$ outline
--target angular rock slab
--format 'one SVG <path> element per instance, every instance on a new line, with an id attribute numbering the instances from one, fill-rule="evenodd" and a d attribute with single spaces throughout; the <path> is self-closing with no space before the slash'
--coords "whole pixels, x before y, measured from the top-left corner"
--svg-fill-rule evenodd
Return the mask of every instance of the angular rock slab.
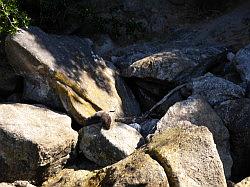
<path id="1" fill-rule="evenodd" d="M 207 73 L 206 75 L 193 79 L 191 83 L 187 86 L 192 90 L 192 94 L 195 95 L 200 95 L 206 99 L 209 104 L 213 106 L 217 105 L 225 101 L 244 97 L 245 93 L 245 89 L 229 81 L 219 77 L 217 77 L 210 73 Z"/>
<path id="2" fill-rule="evenodd" d="M 149 154 L 161 164 L 164 168 L 167 174 L 170 186 L 210 186 L 227 187 L 222 164 L 220 158 L 213 140 L 213 136 L 206 127 L 198 127 L 191 124 L 190 122 L 185 121 L 178 127 L 170 128 L 157 135 L 153 137 L 151 142 L 148 146 L 148 150 Z"/>
<path id="3" fill-rule="evenodd" d="M 216 145 L 218 151 L 223 164 L 225 174 L 228 179 L 231 175 L 231 168 L 233 164 L 232 158 L 230 154 L 229 133 L 223 122 L 220 118 L 216 113 L 206 101 L 200 97 L 196 96 L 197 97 L 189 97 L 187 100 L 177 103 L 171 107 L 169 109 L 165 115 L 157 124 L 157 128 L 156 133 L 158 133 L 170 128 L 177 127 L 180 121 L 188 121 L 195 125 L 200 126 L 204 126 L 208 128 L 213 135 L 214 141 Z"/>
<path id="4" fill-rule="evenodd" d="M 154 187 L 156 186 L 169 187 L 168 180 L 166 175 L 162 166 L 154 160 L 147 154 L 143 153 L 142 151 L 138 151 L 123 160 L 122 160 L 117 163 L 95 172 L 89 172 L 82 170 L 78 170 L 76 171 L 68 169 L 64 170 L 56 176 L 50 179 L 42 185 L 43 187 L 62 186 L 68 187 L 75 186 L 94 186 L 115 186 L 119 187 L 134 186 L 139 186 Z"/>
<path id="5" fill-rule="evenodd" d="M 219 59 L 224 55 L 225 49 L 217 47 L 201 47 L 197 48 L 193 47 L 180 47 L 172 46 L 174 47 L 165 49 L 161 52 L 153 54 L 141 59 L 135 61 L 130 65 L 126 68 L 122 70 L 122 75 L 126 77 L 149 78 L 161 81 L 173 82 L 182 83 L 187 81 L 195 77 L 200 76 L 205 73 L 208 68 L 210 67 Z"/>
<path id="6" fill-rule="evenodd" d="M 249 161 L 250 155 L 250 99 L 240 99 L 227 101 L 215 108 L 219 116 L 223 119 L 225 124 L 229 131 L 230 135 L 231 150 L 234 163 L 232 169 L 232 175 L 237 181 L 242 179 L 242 178 L 250 176 L 250 159 Z"/>
<path id="7" fill-rule="evenodd" d="M 53 112 L 45 108 L 23 104 L 1 104 L 0 109 L 0 181 L 8 182 L 12 182 L 16 180 L 24 180 L 40 182 L 46 177 L 60 170 L 67 159 L 69 154 L 76 144 L 78 136 L 77 132 L 73 131 L 71 128 L 71 120 L 68 116 Z"/>
<path id="8" fill-rule="evenodd" d="M 136 149 L 138 147 L 144 142 L 143 138 L 137 130 L 125 124 L 120 124 L 116 125 L 110 129 L 106 130 L 102 128 L 100 130 L 99 124 L 83 127 L 79 133 L 80 137 L 79 138 L 79 152 L 84 154 L 85 157 L 101 166 L 106 166 L 114 163 L 124 158 L 133 153 Z"/>
<path id="9" fill-rule="evenodd" d="M 96 111 L 103 110 L 107 112 L 114 111 L 116 115 L 136 115 L 140 113 L 139 106 L 131 92 L 126 87 L 124 83 L 117 74 L 115 69 L 111 64 L 107 64 L 103 59 L 93 53 L 89 40 L 83 39 L 76 37 L 49 35 L 34 26 L 28 30 L 20 30 L 14 35 L 8 36 L 6 40 L 6 51 L 10 64 L 21 74 L 38 81 L 41 79 L 48 83 L 60 97 L 63 104 L 66 109 L 78 122 L 82 124 L 86 118 L 94 114 Z"/>

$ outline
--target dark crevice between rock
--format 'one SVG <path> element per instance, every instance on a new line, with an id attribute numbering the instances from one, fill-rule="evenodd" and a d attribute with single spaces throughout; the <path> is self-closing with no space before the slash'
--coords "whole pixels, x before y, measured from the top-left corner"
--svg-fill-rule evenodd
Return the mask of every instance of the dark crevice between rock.
<path id="1" fill-rule="evenodd" d="M 147 154 L 160 165 L 162 166 L 164 170 L 166 175 L 167 175 L 167 177 L 169 184 L 170 187 L 174 187 L 176 186 L 176 182 L 174 182 L 178 179 L 173 179 L 174 176 L 170 174 L 172 174 L 173 173 L 170 166 L 166 166 L 166 164 L 163 164 L 157 157 L 156 153 L 147 149 L 146 147 L 145 150 L 145 154 Z"/>

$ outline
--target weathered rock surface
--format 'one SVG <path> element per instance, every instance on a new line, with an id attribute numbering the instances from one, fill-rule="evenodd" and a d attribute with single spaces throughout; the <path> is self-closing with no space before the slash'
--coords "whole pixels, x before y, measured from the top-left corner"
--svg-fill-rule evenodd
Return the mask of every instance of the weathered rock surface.
<path id="1" fill-rule="evenodd" d="M 110 111 L 115 111 L 115 115 L 138 115 L 140 112 L 139 106 L 131 92 L 126 87 L 120 77 L 116 74 L 116 70 L 111 64 L 107 64 L 103 59 L 94 54 L 91 48 L 89 40 L 85 40 L 77 37 L 73 37 L 50 35 L 46 34 L 37 27 L 32 27 L 28 30 L 19 30 L 15 35 L 7 37 L 6 42 L 6 51 L 10 64 L 22 75 L 31 77 L 39 82 L 39 79 L 49 83 L 50 89 L 53 88 L 57 95 L 59 95 L 62 102 L 67 111 L 80 123 L 97 111 L 102 110 L 109 112 Z"/>
<path id="2" fill-rule="evenodd" d="M 248 94 L 247 92 L 248 97 L 249 96 L 250 80 L 250 45 L 249 45 L 244 48 L 240 50 L 239 50 L 234 59 L 235 64 L 237 69 L 241 76 L 241 78 L 244 82 L 246 85 Z"/>
<path id="3" fill-rule="evenodd" d="M 35 79 L 31 77 L 26 76 L 24 81 L 22 97 L 22 100 L 28 102 L 41 103 L 49 107 L 54 109 L 63 110 L 63 106 L 58 95 L 55 94 L 54 90 L 50 87 L 48 82 L 45 80 L 41 78 L 37 77 Z"/>
<path id="4" fill-rule="evenodd" d="M 224 167 L 224 171 L 227 178 L 231 177 L 231 169 L 233 162 L 230 153 L 229 137 L 229 133 L 227 129 L 224 125 L 222 120 L 220 118 L 207 102 L 203 98 L 196 96 L 198 97 L 189 97 L 187 100 L 177 103 L 171 107 L 169 109 L 165 115 L 157 124 L 157 128 L 156 133 L 158 133 L 170 128 L 178 126 L 180 121 L 188 121 L 195 125 L 200 126 L 204 126 L 208 128 L 213 135 L 214 141 L 215 143 Z"/>
<path id="5" fill-rule="evenodd" d="M 206 99 L 209 104 L 213 106 L 217 105 L 225 101 L 234 99 L 243 98 L 245 94 L 245 90 L 242 87 L 222 78 L 214 76 L 214 75 L 209 73 L 205 75 L 194 79 L 193 79 L 189 86 L 192 91 L 193 96 L 194 95 L 200 95 Z"/>
<path id="6" fill-rule="evenodd" d="M 144 142 L 143 138 L 137 130 L 125 124 L 120 124 L 114 125 L 111 129 L 107 130 L 100 127 L 100 124 L 96 124 L 91 126 L 83 127 L 80 132 L 79 143 L 79 152 L 84 154 L 88 159 L 96 163 L 101 166 L 106 166 L 114 163 L 126 157 L 131 154 Z"/>
<path id="7" fill-rule="evenodd" d="M 209 67 L 213 66 L 216 62 L 218 60 L 224 56 L 225 49 L 217 47 L 182 47 L 178 47 L 174 46 L 171 48 L 167 48 L 160 52 L 155 54 L 153 54 L 139 60 L 135 61 L 130 65 L 128 63 L 128 67 L 122 70 L 122 75 L 126 77 L 148 78 L 157 80 L 161 81 L 165 81 L 175 83 L 181 83 L 189 81 L 192 78 L 203 75 Z"/>
<path id="8" fill-rule="evenodd" d="M 246 178 L 240 182 L 235 185 L 234 187 L 249 187 L 250 185 L 250 177 L 248 177 Z"/>
<path id="9" fill-rule="evenodd" d="M 243 177 L 248 177 L 250 174 L 250 159 L 249 161 L 250 153 L 250 99 L 239 99 L 235 100 L 227 101 L 217 107 L 216 110 L 219 116 L 223 119 L 225 124 L 229 131 L 230 135 L 231 150 L 234 163 L 232 169 L 232 176 L 237 180 L 242 180 Z"/>
<path id="10" fill-rule="evenodd" d="M 46 177 L 60 170 L 67 159 L 69 154 L 74 147 L 77 141 L 78 134 L 71 129 L 71 120 L 68 116 L 56 113 L 45 108 L 23 104 L 0 104 L 0 163 L 0 181 L 8 182 L 12 182 L 16 180 L 26 180 L 31 181 L 35 179 L 38 183 Z"/>
<path id="11" fill-rule="evenodd" d="M 3 187 L 35 187 L 35 186 L 31 184 L 27 181 L 16 181 L 13 183 L 0 183 L 0 186 Z"/>
<path id="12" fill-rule="evenodd" d="M 161 164 L 164 168 L 167 175 L 170 186 L 219 186 L 217 187 L 227 186 L 224 174 L 223 167 L 221 162 L 213 140 L 213 136 L 206 127 L 197 127 L 186 121 L 182 121 L 177 127 L 170 128 L 157 135 L 153 137 L 151 142 L 148 146 L 148 150 L 149 154 Z"/>
<path id="13" fill-rule="evenodd" d="M 147 137 L 149 135 L 154 133 L 156 129 L 157 123 L 159 120 L 157 119 L 151 119 L 147 120 L 145 122 L 141 123 L 141 134 L 144 136 L 142 137 Z"/>
<path id="14" fill-rule="evenodd" d="M 43 187 L 61 186 L 62 185 L 66 187 L 77 186 L 85 187 L 86 186 L 117 186 L 121 187 L 130 186 L 142 186 L 151 187 L 160 186 L 169 187 L 167 177 L 162 166 L 161 166 L 147 154 L 143 153 L 142 151 L 138 151 L 125 159 L 117 163 L 95 172 L 88 172 L 83 170 L 73 171 L 75 170 L 66 169 L 53 178 L 43 184 Z"/>

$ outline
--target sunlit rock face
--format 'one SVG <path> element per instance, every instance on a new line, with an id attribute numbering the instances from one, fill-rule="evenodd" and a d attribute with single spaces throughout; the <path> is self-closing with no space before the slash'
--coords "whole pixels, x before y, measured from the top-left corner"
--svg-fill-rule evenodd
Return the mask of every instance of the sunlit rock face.
<path id="1" fill-rule="evenodd" d="M 126 87 L 123 81 L 117 74 L 115 69 L 112 65 L 107 63 L 93 52 L 91 48 L 91 42 L 90 40 L 73 37 L 49 35 L 40 30 L 39 28 L 32 27 L 28 30 L 21 30 L 13 36 L 9 36 L 6 41 L 6 51 L 11 65 L 22 75 L 29 78 L 30 77 L 38 83 L 37 87 L 46 88 L 46 90 L 40 90 L 40 96 L 47 97 L 51 90 L 57 96 L 59 96 L 64 107 L 79 123 L 83 124 L 85 119 L 93 114 L 97 111 L 102 110 L 108 112 L 112 111 L 113 116 L 132 115 L 138 115 L 140 111 L 139 107 L 132 93 Z M 39 86 L 45 82 L 47 86 Z"/>

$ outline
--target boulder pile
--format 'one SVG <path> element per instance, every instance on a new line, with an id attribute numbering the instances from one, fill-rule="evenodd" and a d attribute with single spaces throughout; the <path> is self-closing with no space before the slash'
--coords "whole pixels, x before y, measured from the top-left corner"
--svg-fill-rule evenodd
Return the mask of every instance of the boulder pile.
<path id="1" fill-rule="evenodd" d="M 232 37 L 229 43 L 207 33 L 204 29 L 210 27 L 212 33 L 219 33 L 219 28 L 211 27 L 212 23 L 202 24 L 195 32 L 187 29 L 187 34 L 176 32 L 176 37 L 171 39 L 140 42 L 133 45 L 118 47 L 114 45 L 109 52 L 90 39 L 76 36 L 56 35 L 47 33 L 37 27 L 31 27 L 27 29 L 19 29 L 15 34 L 7 36 L 5 42 L 6 59 L 0 57 L 0 186 L 43 187 L 66 186 L 124 186 L 173 187 L 177 186 L 190 187 L 230 186 L 241 187 L 249 186 L 250 164 L 250 38 L 247 45 L 239 44 Z M 233 28 L 240 19 L 250 20 L 250 11 L 244 11 L 239 15 L 241 8 L 214 20 L 214 24 L 222 21 L 225 26 Z M 230 15 L 238 15 L 237 19 L 231 22 Z M 250 10 L 250 2 L 243 5 Z M 132 4 L 126 4 L 125 8 L 131 9 Z M 221 35 L 232 34 L 230 30 Z M 239 29 L 234 31 L 240 35 Z"/>

